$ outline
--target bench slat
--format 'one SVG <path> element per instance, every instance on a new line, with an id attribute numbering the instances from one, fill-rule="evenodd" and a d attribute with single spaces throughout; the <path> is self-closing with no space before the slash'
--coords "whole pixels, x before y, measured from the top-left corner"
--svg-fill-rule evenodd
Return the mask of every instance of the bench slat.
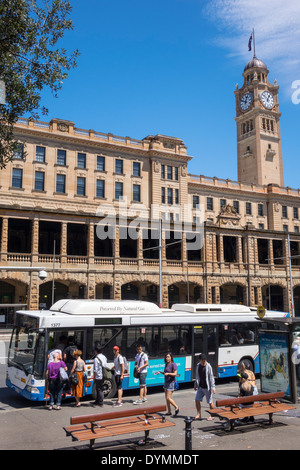
<path id="1" fill-rule="evenodd" d="M 149 420 L 149 423 L 146 427 L 144 422 L 133 423 L 129 426 L 125 423 L 121 425 L 106 427 L 96 428 L 94 433 L 90 430 L 85 430 L 72 432 L 71 435 L 73 438 L 79 441 L 83 441 L 106 437 L 114 437 L 119 435 L 130 434 L 158 429 L 167 428 L 165 427 L 175 426 L 175 423 L 168 421 L 165 422 Z"/>
<path id="2" fill-rule="evenodd" d="M 216 402 L 216 406 L 218 407 L 227 406 L 238 404 L 252 403 L 258 401 L 267 401 L 271 399 L 275 399 L 282 398 L 285 396 L 285 392 L 276 392 L 272 393 L 269 393 L 256 395 L 245 397 L 238 397 L 230 399 L 217 400 Z"/>
<path id="3" fill-rule="evenodd" d="M 242 408 L 237 410 L 237 409 L 233 412 L 229 410 L 218 410 L 215 414 L 214 410 L 209 410 L 207 412 L 213 416 L 217 416 L 221 418 L 225 418 L 230 420 L 241 419 L 248 417 L 262 415 L 267 414 L 271 414 L 282 411 L 286 411 L 291 409 L 295 409 L 295 407 L 290 405 L 286 405 L 279 402 L 278 404 L 253 407 Z"/>
<path id="4" fill-rule="evenodd" d="M 145 407 L 138 405 L 136 409 L 124 410 L 120 410 L 113 412 L 86 415 L 84 416 L 76 416 L 70 418 L 70 424 L 72 425 L 99 421 L 112 419 L 116 418 L 136 416 L 139 415 L 156 413 L 166 411 L 166 405 L 160 405 L 149 407 Z"/>

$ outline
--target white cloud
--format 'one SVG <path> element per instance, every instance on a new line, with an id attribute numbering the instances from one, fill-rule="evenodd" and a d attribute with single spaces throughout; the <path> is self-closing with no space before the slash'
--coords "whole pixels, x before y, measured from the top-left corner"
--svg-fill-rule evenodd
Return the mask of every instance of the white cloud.
<path id="1" fill-rule="evenodd" d="M 281 84 L 288 85 L 294 80 L 300 79 L 300 0 L 209 0 L 204 11 L 220 30 L 218 42 L 233 55 L 244 59 L 246 64 L 251 57 L 247 45 L 253 27 L 255 29 L 256 49 L 256 56 L 267 63 L 269 69 L 279 72 Z"/>

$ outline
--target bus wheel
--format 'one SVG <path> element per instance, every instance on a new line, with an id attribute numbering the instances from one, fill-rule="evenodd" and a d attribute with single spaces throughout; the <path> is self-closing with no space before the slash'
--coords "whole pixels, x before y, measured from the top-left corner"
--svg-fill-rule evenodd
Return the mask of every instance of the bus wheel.
<path id="1" fill-rule="evenodd" d="M 105 379 L 103 385 L 103 389 L 104 397 L 107 398 L 111 398 L 115 396 L 117 391 L 116 384 L 114 379 Z"/>
<path id="2" fill-rule="evenodd" d="M 103 385 L 103 389 L 104 397 L 107 398 L 113 398 L 116 394 L 117 389 L 116 388 L 116 384 L 114 380 L 115 379 L 105 379 Z M 93 384 L 92 395 L 93 399 L 96 400 L 97 395 L 95 385 L 95 380 Z"/>
<path id="3" fill-rule="evenodd" d="M 254 366 L 252 360 L 248 358 L 243 358 L 239 361 L 238 366 L 238 368 L 236 369 L 240 370 L 241 368 L 242 363 L 244 363 L 246 369 L 252 371 L 253 373 L 254 369 Z"/>

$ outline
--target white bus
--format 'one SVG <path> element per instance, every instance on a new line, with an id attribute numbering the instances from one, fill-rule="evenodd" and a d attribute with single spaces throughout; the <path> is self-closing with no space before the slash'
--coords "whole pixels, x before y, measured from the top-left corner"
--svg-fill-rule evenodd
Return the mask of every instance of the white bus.
<path id="1" fill-rule="evenodd" d="M 214 371 L 216 377 L 235 377 L 241 361 L 245 362 L 248 369 L 259 372 L 258 344 L 257 328 L 262 325 L 257 319 L 256 309 L 240 305 L 174 304 L 170 310 L 162 310 L 155 304 L 139 301 L 92 300 L 59 300 L 47 311 L 18 311 L 16 315 L 16 325 L 12 333 L 8 356 L 6 385 L 21 395 L 31 400 L 41 401 L 46 399 L 45 376 L 48 358 L 48 351 L 59 344 L 62 336 L 73 336 L 77 347 L 82 351 L 87 368 L 88 378 L 84 392 L 86 396 L 93 393 L 93 371 L 94 347 L 96 343 L 100 345 L 111 366 L 113 365 L 113 346 L 118 345 L 122 354 L 127 358 L 129 369 L 124 378 L 123 385 L 124 390 L 137 388 L 139 384 L 133 375 L 133 370 L 137 344 L 141 344 L 149 359 L 147 378 L 147 386 L 156 386 L 163 383 L 163 375 L 154 373 L 164 368 L 164 357 L 167 352 L 171 352 L 178 367 L 178 382 L 191 382 L 194 378 L 195 367 L 199 353 L 205 353 Z M 114 378 L 105 381 L 105 396 L 112 397 L 116 392 Z M 266 317 L 281 317 L 288 315 L 282 312 L 266 312 Z"/>

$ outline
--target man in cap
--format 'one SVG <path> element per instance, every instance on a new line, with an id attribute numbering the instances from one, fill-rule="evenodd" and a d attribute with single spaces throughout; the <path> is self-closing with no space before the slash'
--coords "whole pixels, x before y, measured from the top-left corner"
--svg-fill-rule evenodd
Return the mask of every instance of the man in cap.
<path id="1" fill-rule="evenodd" d="M 118 397 L 118 401 L 113 405 L 118 407 L 122 405 L 122 396 L 123 394 L 122 385 L 124 374 L 124 361 L 118 346 L 114 346 L 113 348 L 114 358 L 114 365 L 112 368 L 115 372 L 115 380 L 117 388 Z"/>
<path id="2" fill-rule="evenodd" d="M 212 395 L 215 394 L 215 382 L 213 373 L 211 365 L 207 361 L 207 357 L 203 354 L 199 354 L 199 361 L 196 367 L 196 380 L 194 385 L 194 389 L 198 391 L 197 392 L 195 399 L 197 414 L 195 418 L 201 420 L 201 403 L 204 396 L 205 396 L 211 410 L 214 408 Z M 213 418 L 211 417 L 207 420 L 212 420 Z"/>

